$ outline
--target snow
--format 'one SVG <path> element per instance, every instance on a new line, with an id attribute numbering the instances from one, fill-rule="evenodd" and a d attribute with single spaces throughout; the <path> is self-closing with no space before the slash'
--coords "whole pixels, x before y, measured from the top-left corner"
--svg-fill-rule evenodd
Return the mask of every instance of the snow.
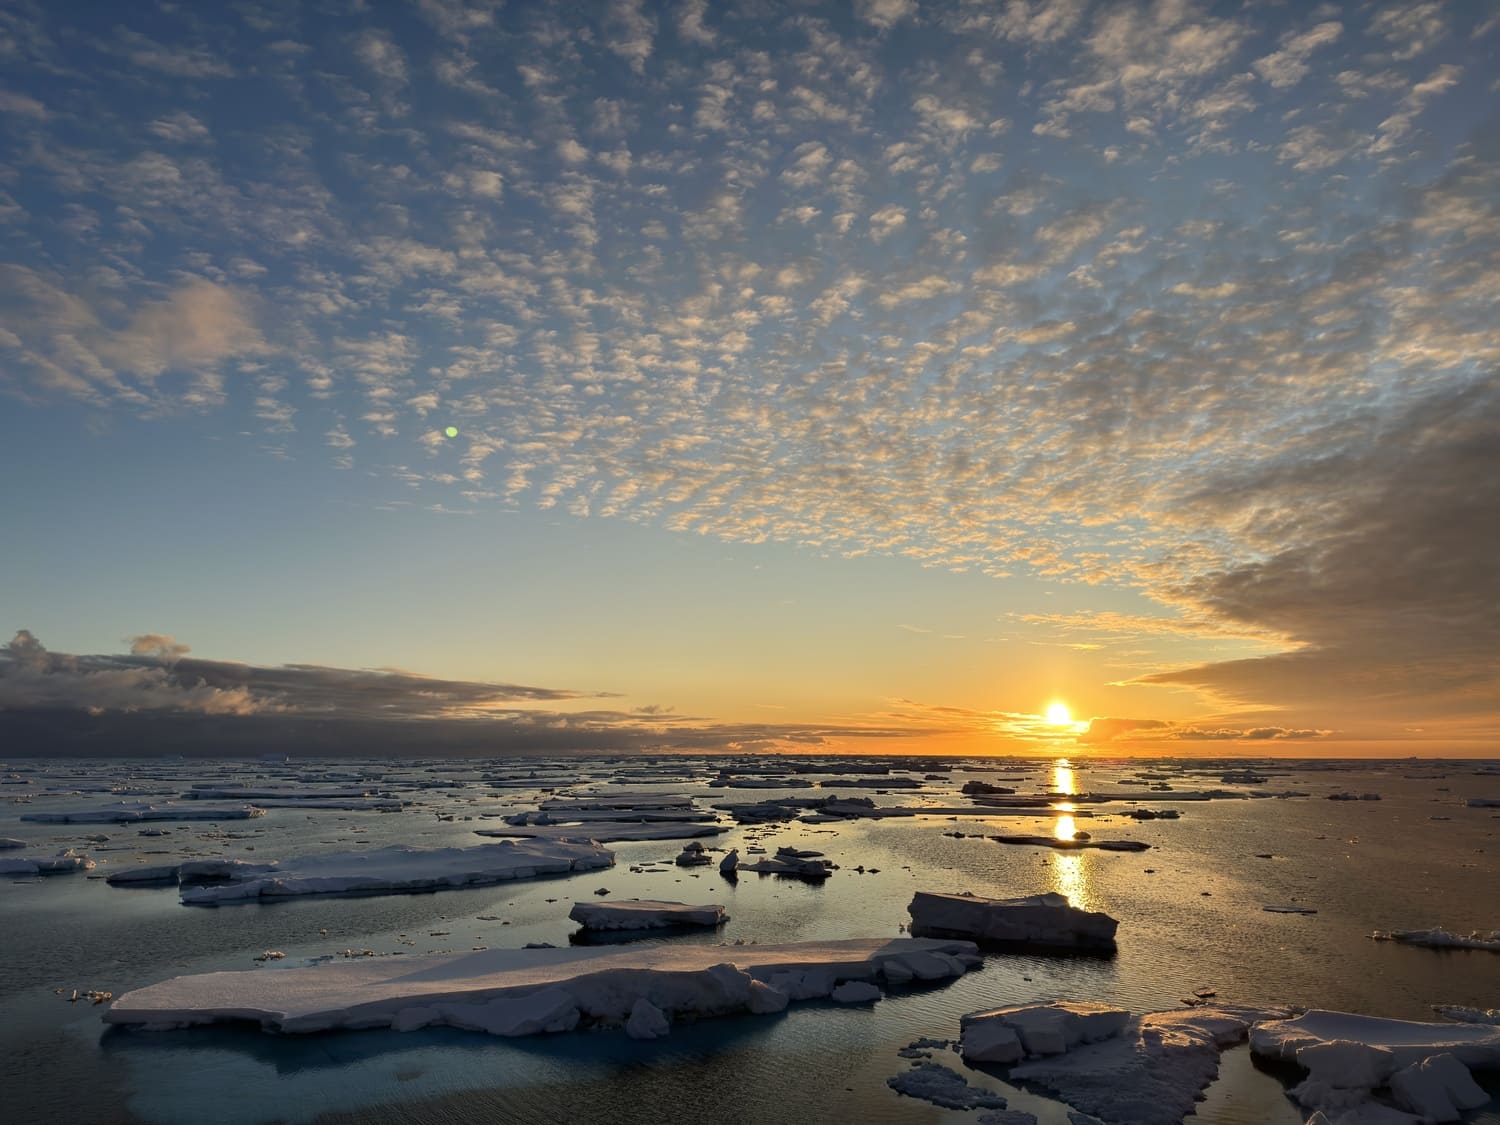
<path id="1" fill-rule="evenodd" d="M 1484 1104 L 1489 1098 L 1472 1082 L 1467 1066 L 1500 1067 L 1500 1027 L 1477 1023 L 1423 1023 L 1312 1009 L 1295 1019 L 1264 1022 L 1251 1030 L 1251 1049 L 1257 1054 L 1296 1063 L 1308 1069 L 1308 1078 L 1291 1092 L 1304 1107 L 1321 1111 L 1335 1124 L 1348 1115 L 1361 1122 L 1382 1113 L 1387 1120 L 1418 1120 L 1391 1116 L 1395 1112 L 1369 1099 L 1373 1091 L 1388 1084 L 1396 1102 L 1425 1120 L 1457 1120 L 1459 1109 Z"/>
<path id="2" fill-rule="evenodd" d="M 637 999 L 626 1022 L 625 1029 L 628 1036 L 634 1039 L 642 1040 L 653 1039 L 665 1036 L 670 1033 L 670 1024 L 664 1013 L 644 997 Z"/>
<path id="3" fill-rule="evenodd" d="M 1113 950 L 1118 921 L 1101 912 L 1088 912 L 1072 907 L 1064 895 L 1052 893 L 1009 899 L 987 899 L 965 894 L 946 894 L 918 891 L 909 906 L 912 933 L 968 937 L 988 943 L 1014 943 L 1103 950 Z"/>
<path id="4" fill-rule="evenodd" d="M 85 808 L 34 812 L 23 814 L 20 820 L 44 823 L 129 823 L 164 820 L 224 820 L 247 819 L 264 816 L 264 809 L 251 804 L 231 805 L 212 805 L 182 804 L 169 801 L 159 804 L 140 802 L 122 802 Z"/>
<path id="5" fill-rule="evenodd" d="M 475 829 L 475 834 L 484 837 L 519 838 L 608 842 L 681 839 L 711 836 L 729 830 L 723 826 L 701 823 L 680 823 L 656 821 L 596 821 L 579 825 L 533 825 Z"/>
<path id="6" fill-rule="evenodd" d="M 630 899 L 607 902 L 574 902 L 569 918 L 590 930 L 633 930 L 688 925 L 715 927 L 729 921 L 722 904 L 690 905 L 677 902 Z"/>
<path id="7" fill-rule="evenodd" d="M 86 855 L 67 848 L 52 856 L 27 856 L 0 858 L 0 875 L 13 876 L 31 876 L 35 875 L 69 873 L 76 871 L 94 869 L 95 863 Z"/>
<path id="8" fill-rule="evenodd" d="M 458 1027 L 502 1035 L 526 1035 L 590 1025 L 624 1024 L 645 998 L 669 1020 L 745 1012 L 775 1012 L 784 1008 L 793 993 L 774 986 L 779 979 L 800 996 L 827 996 L 844 981 L 931 979 L 956 976 L 981 962 L 972 943 L 908 938 L 868 938 L 780 945 L 661 945 L 623 949 L 597 948 L 494 949 L 465 953 L 357 959 L 274 971 L 222 972 L 178 977 L 121 995 L 103 1016 L 107 1022 L 162 1029 L 247 1020 L 271 1031 L 305 1033 L 332 1029 Z"/>
<path id="9" fill-rule="evenodd" d="M 1481 1024 L 1416 1022 L 1314 1009 L 1294 1019 L 1266 1022 L 1255 1026 L 1250 1037 L 1252 1051 L 1259 1055 L 1300 1063 L 1301 1052 L 1312 1046 L 1332 1041 L 1351 1041 L 1390 1050 L 1396 1066 L 1403 1067 L 1436 1054 L 1450 1053 L 1467 1066 L 1500 1066 L 1500 1027 Z"/>
<path id="10" fill-rule="evenodd" d="M 1130 1019 L 1130 1011 L 1098 1004 L 1058 1001 L 1015 1006 L 971 1013 L 962 1017 L 962 1053 L 967 1060 L 1002 1062 L 1016 1061 L 1024 1053 L 1036 1056 L 1061 1054 L 1078 1044 L 1096 1042 L 1115 1037 L 1123 1031 Z"/>
<path id="11" fill-rule="evenodd" d="M 830 999 L 841 1004 L 861 1004 L 879 1001 L 883 995 L 879 987 L 868 982 L 858 981 L 848 981 L 834 988 L 830 994 Z"/>
<path id="12" fill-rule="evenodd" d="M 1254 1021 L 1268 1014 L 1257 1009 L 1221 1007 L 1186 1009 L 1146 1014 L 1129 1022 L 1122 1033 L 1095 1043 L 1081 1045 L 1062 1054 L 1024 1062 L 1010 1069 L 1009 1079 L 1036 1083 L 1055 1091 L 1063 1101 L 1109 1125 L 1179 1125 L 1217 1074 L 1220 1049 L 1239 1040 Z"/>
<path id="13" fill-rule="evenodd" d="M 322 894 L 380 894 L 440 890 L 613 866 L 614 854 L 596 844 L 560 841 L 504 841 L 467 848 L 390 847 L 370 852 L 340 853 L 290 859 L 272 864 L 244 865 L 229 871 L 229 883 L 183 887 L 179 895 L 184 904 L 205 905 Z M 183 864 L 181 876 L 185 884 L 192 865 Z"/>
<path id="14" fill-rule="evenodd" d="M 1372 939 L 1430 948 L 1455 948 L 1485 950 L 1500 952 L 1500 930 L 1488 931 L 1476 931 L 1466 935 L 1449 932 L 1441 927 L 1428 930 L 1394 931 L 1375 930 L 1371 935 Z"/>
<path id="15" fill-rule="evenodd" d="M 1007 1103 L 1004 1097 L 986 1090 L 971 1087 L 962 1075 L 938 1063 L 924 1061 L 914 1063 L 911 1069 L 888 1079 L 886 1083 L 900 1094 L 928 1101 L 940 1107 L 958 1110 L 967 1110 L 977 1108 L 1004 1109 Z"/>

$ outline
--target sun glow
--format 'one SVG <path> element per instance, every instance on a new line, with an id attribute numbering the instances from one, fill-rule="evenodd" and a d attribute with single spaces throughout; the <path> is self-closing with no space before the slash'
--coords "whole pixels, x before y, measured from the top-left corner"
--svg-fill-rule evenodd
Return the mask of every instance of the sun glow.
<path id="1" fill-rule="evenodd" d="M 1070 710 L 1063 702 L 1053 702 L 1046 707 L 1045 718 L 1048 723 L 1055 726 L 1068 726 L 1073 722 Z"/>

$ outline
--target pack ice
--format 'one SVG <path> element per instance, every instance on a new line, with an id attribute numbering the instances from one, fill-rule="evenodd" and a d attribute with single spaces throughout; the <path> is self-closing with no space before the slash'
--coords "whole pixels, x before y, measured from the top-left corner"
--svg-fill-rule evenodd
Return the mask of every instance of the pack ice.
<path id="1" fill-rule="evenodd" d="M 452 1027 L 511 1037 L 565 1031 L 588 1025 L 625 1026 L 653 1038 L 674 1020 L 747 1012 L 761 1014 L 782 1011 L 791 1000 L 827 997 L 849 980 L 897 984 L 953 978 L 982 963 L 972 942 L 909 938 L 866 938 L 760 946 L 669 945 L 627 949 L 545 948 L 363 959 L 275 971 L 221 972 L 178 977 L 121 995 L 103 1015 L 107 1022 L 161 1030 L 221 1022 L 250 1021 L 269 1031 L 304 1033 L 336 1029 Z"/>

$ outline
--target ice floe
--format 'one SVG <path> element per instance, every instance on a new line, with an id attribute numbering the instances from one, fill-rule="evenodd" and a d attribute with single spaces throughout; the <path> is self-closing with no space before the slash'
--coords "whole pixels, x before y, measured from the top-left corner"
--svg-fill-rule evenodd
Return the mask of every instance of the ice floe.
<path id="1" fill-rule="evenodd" d="M 643 998 L 669 1021 L 744 1012 L 763 1013 L 783 1010 L 791 999 L 826 997 L 846 981 L 900 983 L 956 977 L 981 962 L 972 943 L 906 938 L 869 938 L 763 946 L 673 945 L 600 950 L 591 948 L 495 950 L 413 957 L 363 958 L 274 971 L 221 972 L 178 977 L 119 996 L 103 1017 L 110 1023 L 162 1029 L 247 1020 L 273 1032 L 304 1033 L 334 1029 L 456 1027 L 509 1036 L 564 1031 L 583 1026 L 625 1024 Z M 644 1010 L 637 1027 L 656 1026 Z"/>
<path id="2" fill-rule="evenodd" d="M 970 1086 L 964 1076 L 941 1064 L 928 1061 L 914 1062 L 910 1069 L 888 1079 L 887 1084 L 898 1093 L 930 1102 L 940 1107 L 958 1110 L 968 1110 L 978 1108 L 1004 1109 L 1007 1104 L 1006 1098 L 990 1091 Z"/>
<path id="3" fill-rule="evenodd" d="M 1467 935 L 1450 932 L 1442 928 L 1425 930 L 1391 931 L 1376 930 L 1371 935 L 1372 939 L 1437 949 L 1470 949 L 1500 952 L 1500 930 L 1488 931 L 1474 931 Z"/>
<path id="4" fill-rule="evenodd" d="M 520 838 L 562 840 L 593 840 L 601 843 L 654 840 L 687 839 L 711 836 L 727 831 L 727 827 L 713 824 L 648 821 L 594 821 L 575 825 L 544 825 L 536 824 L 503 828 L 483 828 L 474 830 L 476 835 L 493 838 Z"/>
<path id="5" fill-rule="evenodd" d="M 1128 1021 L 1117 1035 L 1066 1049 L 1064 1053 L 1028 1060 L 1009 1069 L 1009 1080 L 1043 1085 L 1072 1106 L 1108 1125 L 1179 1125 L 1217 1074 L 1221 1049 L 1241 1040 L 1254 1022 L 1276 1012 L 1236 1007 L 1215 1007 L 1149 1013 Z M 1096 1033 L 1103 1034 L 1118 1018 L 1104 1009 Z M 1046 1039 L 1047 1026 L 1041 1023 L 1042 1045 L 1056 1045 L 1056 1039 Z"/>
<path id="6" fill-rule="evenodd" d="M 1128 1010 L 1090 1003 L 1060 1001 L 1014 1006 L 971 1013 L 961 1017 L 961 1053 L 967 1061 L 1008 1063 L 1018 1061 L 1025 1055 L 1040 1056 L 1061 1054 L 1080 1044 L 1096 1042 L 1115 1037 L 1124 1030 L 1132 1015 Z"/>
<path id="7" fill-rule="evenodd" d="M 323 894 L 362 895 L 441 890 L 608 867 L 614 864 L 614 853 L 595 844 L 564 841 L 511 840 L 465 848 L 388 847 L 380 850 L 301 857 L 268 864 L 243 864 L 226 873 L 227 882 L 181 887 L 180 898 L 185 905 L 207 905 Z M 186 885 L 190 864 L 180 869 L 179 878 Z"/>
<path id="8" fill-rule="evenodd" d="M 715 927 L 729 921 L 723 904 L 690 905 L 678 902 L 630 899 L 596 903 L 575 902 L 569 914 L 570 918 L 590 930 L 631 930 L 665 928 L 680 926 L 698 926 Z"/>
<path id="9" fill-rule="evenodd" d="M 250 804 L 226 805 L 199 804 L 195 802 L 181 803 L 168 801 L 160 804 L 141 802 L 126 802 L 82 808 L 28 812 L 20 816 L 21 821 L 44 823 L 132 823 L 150 821 L 226 820 L 258 818 L 265 815 L 264 808 Z"/>
<path id="10" fill-rule="evenodd" d="M 909 906 L 911 933 L 966 937 L 984 943 L 1011 943 L 1093 950 L 1114 950 L 1118 921 L 1106 914 L 1075 909 L 1063 894 L 1049 893 L 1010 899 L 988 899 L 966 894 L 949 894 L 917 891 Z"/>
<path id="11" fill-rule="evenodd" d="M 95 863 L 86 855 L 67 848 L 52 856 L 25 856 L 0 858 L 0 876 L 28 876 L 71 873 L 77 871 L 94 869 Z"/>
<path id="12" fill-rule="evenodd" d="M 821 880 L 832 874 L 833 866 L 820 852 L 781 846 L 773 856 L 747 863 L 741 862 L 736 870 L 768 874 L 788 875 L 811 880 Z"/>

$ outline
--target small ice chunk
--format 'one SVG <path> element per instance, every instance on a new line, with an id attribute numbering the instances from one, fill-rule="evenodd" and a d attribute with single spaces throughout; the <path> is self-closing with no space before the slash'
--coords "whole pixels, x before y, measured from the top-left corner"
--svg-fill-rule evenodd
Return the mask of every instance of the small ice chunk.
<path id="1" fill-rule="evenodd" d="M 979 1125 L 1037 1125 L 1037 1118 L 1032 1114 L 1024 1111 L 1004 1109 L 991 1111 L 980 1115 L 976 1120 Z"/>
<path id="2" fill-rule="evenodd" d="M 721 860 L 719 869 L 722 874 L 728 874 L 735 873 L 739 863 L 739 852 L 738 848 L 734 848 Z"/>
<path id="3" fill-rule="evenodd" d="M 911 1069 L 888 1079 L 886 1083 L 900 1094 L 928 1101 L 940 1107 L 959 1110 L 981 1108 L 1004 1109 L 1007 1103 L 1003 1096 L 970 1086 L 963 1076 L 939 1063 L 917 1062 Z"/>
<path id="4" fill-rule="evenodd" d="M 670 1033 L 670 1024 L 663 1012 L 643 996 L 635 1001 L 625 1027 L 627 1035 L 633 1039 L 646 1040 L 663 1037 Z"/>
<path id="5" fill-rule="evenodd" d="M 835 987 L 830 994 L 830 999 L 841 1004 L 861 1004 L 875 1002 L 882 998 L 881 990 L 876 985 L 861 981 L 849 981 Z"/>
<path id="6" fill-rule="evenodd" d="M 16 875 L 27 876 L 70 873 L 81 870 L 92 870 L 96 863 L 86 855 L 68 847 L 52 856 L 25 856 L 0 859 L 0 875 L 12 876 Z"/>

